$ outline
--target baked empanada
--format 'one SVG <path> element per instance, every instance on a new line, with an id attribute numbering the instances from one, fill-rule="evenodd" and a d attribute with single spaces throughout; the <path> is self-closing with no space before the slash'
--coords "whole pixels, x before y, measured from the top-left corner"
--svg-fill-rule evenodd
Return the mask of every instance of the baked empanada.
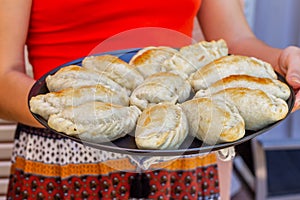
<path id="1" fill-rule="evenodd" d="M 212 61 L 224 56 L 228 56 L 228 49 L 225 41 L 221 39 L 220 40 L 207 42 L 208 41 L 202 41 L 198 43 L 186 46 L 180 48 L 179 53 L 175 54 L 164 62 L 164 68 L 168 71 L 178 71 L 185 74 L 189 76 L 192 73 L 196 71 Z"/>
<path id="2" fill-rule="evenodd" d="M 46 94 L 42 94 L 31 98 L 30 101 L 30 110 L 34 113 L 38 114 L 47 120 L 51 114 L 56 114 L 60 112 L 65 108 L 69 106 L 76 106 L 92 101 L 97 101 L 127 106 L 129 105 L 129 98 L 125 91 L 114 91 L 109 88 L 99 84 L 95 86 L 84 86 L 79 88 L 73 89 L 75 88 L 69 88 L 62 90 L 58 92 L 51 92 Z"/>
<path id="3" fill-rule="evenodd" d="M 138 85 L 142 83 L 144 79 L 142 75 L 130 65 L 124 61 L 117 57 L 112 55 L 102 55 L 98 56 L 90 56 L 83 59 L 82 64 L 83 67 L 88 69 L 97 71 L 103 74 L 111 79 L 120 85 L 131 91 L 137 87 Z"/>
<path id="4" fill-rule="evenodd" d="M 195 72 L 197 70 L 195 66 L 187 59 L 183 57 L 184 56 L 178 53 L 176 54 L 174 54 L 171 58 L 167 59 L 163 62 L 163 67 L 166 71 L 178 74 L 179 75 L 185 79 L 187 79 L 191 73 Z"/>
<path id="5" fill-rule="evenodd" d="M 177 105 L 172 104 L 168 103 L 161 103 L 163 104 L 158 104 L 144 110 L 141 114 L 138 120 L 135 133 L 135 140 L 138 148 L 143 149 L 178 149 L 185 139 L 188 134 L 188 126 L 187 119 L 181 108 Z"/>
<path id="6" fill-rule="evenodd" d="M 227 101 L 236 106 L 240 114 L 243 118 L 245 122 L 246 129 L 255 131 L 263 128 L 270 124 L 285 118 L 288 112 L 288 106 L 286 102 L 282 99 L 266 93 L 262 91 L 257 89 L 241 88 L 227 88 L 211 95 L 206 96 L 206 97 L 220 100 Z"/>
<path id="7" fill-rule="evenodd" d="M 195 97 L 200 96 L 206 95 L 205 96 L 218 92 L 223 89 L 228 88 L 243 87 L 251 89 L 259 89 L 269 94 L 273 95 L 282 99 L 286 100 L 289 98 L 290 94 L 290 90 L 288 86 L 284 83 L 280 81 L 275 79 L 263 78 L 256 77 L 245 75 L 232 75 L 228 77 L 226 77 L 214 83 L 208 88 L 204 90 L 200 90 L 196 93 Z"/>
<path id="8" fill-rule="evenodd" d="M 277 79 L 277 75 L 270 64 L 258 59 L 252 57 L 233 55 L 229 56 L 225 56 L 214 61 L 206 65 L 198 70 L 194 73 L 190 75 L 189 79 L 191 84 L 195 91 L 208 88 L 211 84 L 223 78 L 227 77 L 231 75 L 247 75 L 251 76 L 268 78 L 273 79 Z"/>
<path id="9" fill-rule="evenodd" d="M 161 46 L 157 47 L 152 46 L 141 49 L 131 58 L 129 64 L 134 66 L 136 70 L 140 72 L 143 76 L 145 78 L 149 76 L 158 72 L 162 72 L 166 71 L 163 67 L 163 62 L 174 54 L 178 53 L 179 52 L 175 49 L 170 47 Z"/>
<path id="10" fill-rule="evenodd" d="M 94 71 L 75 65 L 71 65 L 62 68 L 55 73 L 55 74 L 47 76 L 45 81 L 46 81 L 47 88 L 48 88 L 50 92 L 55 92 L 68 88 L 76 88 L 84 86 L 90 86 L 100 84 L 108 87 L 115 91 L 125 91 L 125 88 L 121 87 L 120 85 L 104 75 Z"/>
<path id="11" fill-rule="evenodd" d="M 237 140 L 243 137 L 245 133 L 245 124 L 243 119 L 235 106 L 226 102 L 217 100 L 213 100 L 208 98 L 199 98 L 195 99 L 189 100 L 180 105 L 185 113 L 188 120 L 189 128 L 189 133 L 202 141 L 207 144 L 212 145 L 223 142 L 232 142 Z"/>
<path id="12" fill-rule="evenodd" d="M 177 102 L 182 102 L 189 98 L 191 90 L 191 87 L 187 80 L 184 80 L 183 78 L 176 74 L 168 72 L 161 72 L 152 75 L 145 79 L 145 81 L 133 91 L 130 97 L 130 104 L 138 107 L 142 110 L 149 106 L 163 102 L 170 102 L 175 104 Z"/>
<path id="13" fill-rule="evenodd" d="M 118 105 L 114 105 L 109 103 L 97 102 L 90 102 L 77 106 L 72 106 L 65 109 L 61 112 L 57 114 L 54 114 L 49 117 L 48 123 L 50 127 L 59 132 L 65 133 L 69 135 L 74 135 L 85 141 L 88 141 L 97 143 L 111 141 L 119 138 L 124 136 L 134 130 L 136 123 L 137 119 L 141 112 L 138 108 L 134 106 L 126 107 Z"/>

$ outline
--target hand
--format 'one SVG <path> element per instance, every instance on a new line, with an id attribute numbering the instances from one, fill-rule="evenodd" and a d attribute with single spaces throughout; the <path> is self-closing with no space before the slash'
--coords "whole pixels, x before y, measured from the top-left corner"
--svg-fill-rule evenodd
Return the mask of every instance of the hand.
<path id="1" fill-rule="evenodd" d="M 300 91 L 299 93 L 300 85 L 300 48 L 294 46 L 290 46 L 290 47 L 285 48 L 281 53 L 279 57 L 278 64 L 278 72 L 286 76 L 286 81 L 292 86 L 294 90 L 296 95 L 295 104 L 293 110 L 294 111 L 300 109 Z"/>

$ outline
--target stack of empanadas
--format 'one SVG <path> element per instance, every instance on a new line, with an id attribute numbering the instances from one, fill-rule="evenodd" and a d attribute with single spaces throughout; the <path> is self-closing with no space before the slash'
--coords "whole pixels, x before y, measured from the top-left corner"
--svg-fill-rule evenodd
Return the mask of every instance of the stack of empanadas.
<path id="1" fill-rule="evenodd" d="M 270 64 L 267 63 L 252 57 L 240 56 L 230 55 L 232 56 L 226 56 L 212 62 L 200 69 L 190 76 L 190 81 L 195 91 L 198 91 L 194 98 L 203 97 L 227 101 L 237 107 L 241 115 L 245 121 L 245 128 L 248 130 L 258 130 L 268 125 L 284 118 L 288 112 L 288 106 L 285 100 L 287 100 L 290 95 L 290 90 L 288 86 L 281 81 L 277 80 L 277 76 Z"/>
<path id="2" fill-rule="evenodd" d="M 258 130 L 270 124 L 280 120 L 284 118 L 288 112 L 288 107 L 286 102 L 282 99 L 270 94 L 266 93 L 261 90 L 257 89 L 251 89 L 244 87 L 238 88 L 228 88 L 208 96 L 202 96 L 210 99 L 217 100 L 221 100 L 229 103 L 236 107 L 241 115 L 245 121 L 245 128 L 248 130 Z M 195 98 L 199 98 L 198 94 Z"/>
<path id="3" fill-rule="evenodd" d="M 119 73 L 127 70 L 127 73 L 140 80 L 133 81 L 126 85 L 131 87 L 123 87 L 116 82 L 106 73 L 102 73 L 98 70 L 72 65 L 61 68 L 55 74 L 47 76 L 45 81 L 50 93 L 39 95 L 30 99 L 30 108 L 32 112 L 38 114 L 47 120 L 50 127 L 57 131 L 76 136 L 84 140 L 95 142 L 105 142 L 114 140 L 124 136 L 134 130 L 137 119 L 141 111 L 135 106 L 129 106 L 129 95 L 131 91 L 143 78 L 139 73 L 129 68 L 124 69 L 126 66 L 117 67 L 123 62 L 114 68 Z M 115 65 L 115 60 L 110 58 L 111 65 Z M 109 61 L 105 60 L 104 65 Z"/>
<path id="4" fill-rule="evenodd" d="M 143 149 L 178 149 L 184 141 L 188 134 L 197 138 L 207 144 L 213 145 L 218 143 L 231 142 L 241 139 L 245 134 L 247 130 L 257 131 L 269 125 L 286 117 L 289 110 L 286 100 L 290 97 L 290 88 L 284 83 L 279 81 L 271 65 L 256 58 L 237 55 L 228 55 L 228 49 L 224 40 L 201 42 L 176 49 L 164 46 L 143 48 L 135 54 L 128 63 L 115 56 L 110 55 L 90 56 L 83 59 L 82 66 L 73 65 L 64 67 L 46 78 L 46 83 L 50 93 L 35 96 L 30 101 L 30 108 L 32 112 L 40 115 L 48 121 L 49 126 L 57 131 L 76 136 L 84 140 L 94 142 L 103 142 L 115 140 L 130 133 L 134 134 L 137 147 Z"/>

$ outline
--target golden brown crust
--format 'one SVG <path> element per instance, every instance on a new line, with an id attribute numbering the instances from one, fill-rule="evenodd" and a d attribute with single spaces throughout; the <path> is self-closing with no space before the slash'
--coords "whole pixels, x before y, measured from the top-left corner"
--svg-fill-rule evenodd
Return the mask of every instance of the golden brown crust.
<path id="1" fill-rule="evenodd" d="M 227 101 L 236 106 L 239 112 L 245 121 L 247 131 L 248 130 L 258 130 L 265 127 L 270 124 L 285 118 L 288 112 L 288 106 L 286 102 L 282 99 L 266 93 L 261 90 L 257 89 L 241 88 L 227 88 L 225 89 L 213 94 L 209 98 Z"/>
<path id="2" fill-rule="evenodd" d="M 163 66 L 163 62 L 170 57 L 178 52 L 177 50 L 170 47 L 161 46 L 157 47 L 151 46 L 142 49 L 135 54 L 131 59 L 129 63 L 129 64 L 134 66 L 136 70 L 140 72 L 143 76 L 145 78 L 155 73 L 159 72 L 166 71 Z"/>
<path id="3" fill-rule="evenodd" d="M 168 47 L 147 47 L 139 51 L 131 60 L 130 63 L 131 64 L 135 66 L 138 66 L 145 63 L 150 62 L 150 63 L 154 61 L 155 63 L 156 58 L 159 56 L 167 58 L 172 56 L 173 54 L 177 52 L 175 49 Z M 157 61 L 159 61 L 158 59 Z"/>
<path id="4" fill-rule="evenodd" d="M 46 120 L 51 115 L 50 125 L 55 129 L 73 135 L 81 135 L 84 140 L 103 142 L 106 138 L 113 140 L 136 128 L 136 143 L 139 148 L 154 149 L 177 149 L 184 139 L 188 129 L 190 129 L 190 133 L 209 144 L 236 141 L 245 135 L 245 127 L 250 130 L 258 130 L 285 117 L 288 111 L 288 106 L 282 99 L 288 99 L 290 90 L 287 85 L 279 81 L 271 65 L 255 58 L 236 55 L 228 56 L 228 49 L 224 40 L 203 42 L 183 47 L 179 50 L 168 47 L 147 47 L 140 50 L 128 63 L 113 55 L 90 56 L 85 58 L 82 62 L 83 67 L 75 65 L 66 66 L 46 78 L 46 82 L 51 92 L 31 99 L 39 101 L 34 105 L 30 105 L 32 109 L 37 108 Z M 125 93 L 121 99 L 104 103 L 97 102 L 108 102 L 101 99 L 95 99 L 99 96 L 113 99 L 117 93 Z M 191 92 L 191 85 L 199 91 L 193 100 L 189 100 Z M 137 107 L 144 110 L 136 127 L 136 122 L 141 111 Z M 128 106 L 128 98 L 131 93 L 130 103 L 136 106 Z M 117 130 L 121 124 L 123 131 Z M 127 102 L 126 105 L 116 102 Z M 103 137 L 98 133 L 106 133 Z M 94 87 L 93 91 L 87 90 Z M 80 100 L 83 104 L 77 104 Z M 109 118 L 110 114 L 114 119 Z M 74 100 L 78 101 L 75 105 Z"/>
<path id="5" fill-rule="evenodd" d="M 237 140 L 243 137 L 245 133 L 245 124 L 243 119 L 240 115 L 237 109 L 232 105 L 228 103 L 221 100 L 214 100 L 207 98 L 197 98 L 185 102 L 181 105 L 186 115 L 188 120 L 190 133 L 198 138 L 204 142 L 211 145 L 222 142 L 232 142 Z"/>
<path id="6" fill-rule="evenodd" d="M 231 75 L 213 83 L 208 89 L 204 90 L 199 90 L 196 94 L 195 96 L 201 95 L 201 93 L 212 94 L 217 92 L 226 88 L 230 88 L 243 87 L 251 89 L 259 89 L 267 93 L 283 99 L 286 100 L 289 98 L 290 94 L 290 90 L 288 86 L 284 83 L 278 80 L 274 79 L 264 78 L 245 75 Z"/>
<path id="7" fill-rule="evenodd" d="M 236 55 L 229 56 L 225 56 L 218 59 L 206 65 L 192 74 L 189 78 L 191 84 L 193 88 L 197 91 L 201 89 L 207 89 L 212 84 L 217 81 L 229 76 L 234 75 L 246 75 L 273 79 L 277 79 L 277 76 L 274 70 L 270 64 L 258 59 L 251 57 Z"/>

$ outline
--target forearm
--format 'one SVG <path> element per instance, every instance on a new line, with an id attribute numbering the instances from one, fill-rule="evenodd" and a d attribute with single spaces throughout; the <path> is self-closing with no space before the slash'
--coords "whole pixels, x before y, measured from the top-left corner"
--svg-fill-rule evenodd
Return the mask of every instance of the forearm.
<path id="1" fill-rule="evenodd" d="M 0 74 L 0 83 L 1 87 L 0 94 L 1 98 L 0 105 L 0 118 L 11 120 L 23 123 L 29 125 L 33 126 L 42 127 L 33 117 L 30 112 L 27 104 L 29 91 L 35 81 L 29 77 L 21 72 L 12 70 L 12 71 L 7 72 Z"/>
<path id="2" fill-rule="evenodd" d="M 230 194 L 232 171 L 232 160 L 228 161 L 223 161 L 218 158 L 217 161 L 218 166 L 218 170 L 220 194 L 221 200 L 229 200 L 230 198 Z"/>
<path id="3" fill-rule="evenodd" d="M 229 0 L 225 1 L 215 0 L 204 0 L 200 10 L 198 14 L 198 19 L 201 25 L 206 40 L 212 40 L 223 39 L 226 41 L 229 48 L 229 53 L 234 54 L 244 55 L 256 57 L 270 63 L 276 70 L 277 68 L 279 55 L 281 52 L 281 50 L 271 47 L 267 45 L 255 37 L 254 33 L 253 33 L 248 25 L 245 17 L 243 12 L 243 8 L 239 0 Z"/>
<path id="4" fill-rule="evenodd" d="M 230 54 L 236 54 L 250 56 L 256 57 L 269 63 L 274 67 L 274 69 L 280 72 L 278 68 L 279 61 L 279 57 L 281 53 L 282 50 L 267 45 L 263 42 L 254 37 L 249 37 L 247 38 L 242 38 L 231 43 L 228 43 L 229 51 Z"/>

